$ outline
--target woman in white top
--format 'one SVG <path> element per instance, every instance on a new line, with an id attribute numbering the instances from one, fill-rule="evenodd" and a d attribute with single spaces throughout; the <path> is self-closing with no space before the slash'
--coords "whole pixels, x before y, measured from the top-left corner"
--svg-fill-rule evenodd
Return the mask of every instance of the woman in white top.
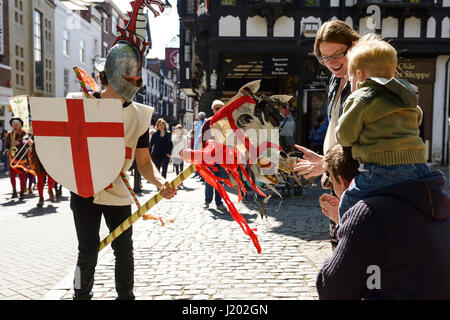
<path id="1" fill-rule="evenodd" d="M 314 47 L 314 52 L 320 63 L 328 68 L 333 74 L 330 80 L 328 96 L 328 112 L 329 124 L 323 147 L 323 154 L 326 154 L 327 150 L 336 144 L 335 129 L 345 101 L 351 92 L 350 84 L 348 80 L 347 67 L 347 52 L 361 36 L 349 25 L 343 21 L 337 20 L 324 23 L 318 31 L 316 37 Z M 297 164 L 293 167 L 297 174 L 303 175 L 307 178 L 311 178 L 322 175 L 322 187 L 329 189 L 323 165 L 323 156 L 316 153 L 309 149 L 298 145 L 294 146 L 303 153 L 302 158 L 297 159 Z M 335 223 L 330 220 L 330 233 L 332 246 L 333 250 L 337 244 L 337 227 Z M 328 216 L 326 209 L 327 202 L 336 202 L 336 197 L 328 194 L 320 198 L 322 211 Z"/>

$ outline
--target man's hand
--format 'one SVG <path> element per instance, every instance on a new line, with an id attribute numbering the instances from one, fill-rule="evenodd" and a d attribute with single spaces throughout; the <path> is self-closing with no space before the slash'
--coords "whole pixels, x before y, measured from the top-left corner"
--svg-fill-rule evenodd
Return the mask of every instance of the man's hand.
<path id="1" fill-rule="evenodd" d="M 292 167 L 297 174 L 302 175 L 307 179 L 318 176 L 324 173 L 325 171 L 322 164 L 323 156 L 320 155 L 302 146 L 296 145 L 295 146 L 299 151 L 303 152 L 303 158 L 298 158 L 297 163 Z"/>
<path id="2" fill-rule="evenodd" d="M 169 199 L 173 198 L 176 194 L 177 193 L 177 189 L 173 188 L 170 187 L 168 182 L 165 182 L 161 188 L 160 189 L 160 193 L 164 198 Z"/>
<path id="3" fill-rule="evenodd" d="M 331 220 L 337 224 L 339 223 L 339 217 L 338 212 L 339 204 L 339 200 L 337 197 L 330 194 L 324 193 L 319 199 L 319 203 L 321 207 L 323 213 Z"/>

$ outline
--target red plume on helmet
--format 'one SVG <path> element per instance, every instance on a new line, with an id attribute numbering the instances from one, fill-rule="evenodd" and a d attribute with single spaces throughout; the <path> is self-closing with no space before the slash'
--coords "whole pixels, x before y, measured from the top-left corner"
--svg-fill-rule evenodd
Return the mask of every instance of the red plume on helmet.
<path id="1" fill-rule="evenodd" d="M 137 0 L 131 2 L 132 11 L 128 12 L 129 20 L 124 20 L 125 27 L 123 28 L 117 25 L 117 37 L 113 45 L 119 42 L 126 42 L 133 46 L 139 53 L 140 57 L 140 62 L 139 71 L 142 69 L 143 61 L 146 49 L 150 43 L 146 41 L 146 37 L 147 19 L 143 9 L 146 7 L 152 11 L 156 18 L 160 13 L 152 5 L 156 5 L 161 13 L 164 11 L 164 4 L 159 0 Z"/>

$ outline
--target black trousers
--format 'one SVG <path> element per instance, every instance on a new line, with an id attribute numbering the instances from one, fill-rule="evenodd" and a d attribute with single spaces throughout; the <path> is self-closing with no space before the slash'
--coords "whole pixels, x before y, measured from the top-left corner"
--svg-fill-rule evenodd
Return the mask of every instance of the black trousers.
<path id="1" fill-rule="evenodd" d="M 74 299 L 91 299 L 94 282 L 95 267 L 97 263 L 99 244 L 101 240 L 99 234 L 102 214 L 104 218 L 110 233 L 131 215 L 131 206 L 112 206 L 100 205 L 93 203 L 93 197 L 89 198 L 83 198 L 71 192 L 70 208 L 72 209 L 78 241 L 78 255 L 77 266 L 75 271 L 74 288 Z M 132 226 L 111 243 L 115 257 L 115 278 L 116 290 L 118 294 L 118 299 L 134 299 L 133 289 L 134 283 L 134 264 L 132 234 Z"/>
<path id="2" fill-rule="evenodd" d="M 159 172 L 160 171 L 162 167 L 162 171 L 161 174 L 165 179 L 167 175 L 167 171 L 170 160 L 167 156 L 162 157 L 152 156 L 152 160 Z"/>

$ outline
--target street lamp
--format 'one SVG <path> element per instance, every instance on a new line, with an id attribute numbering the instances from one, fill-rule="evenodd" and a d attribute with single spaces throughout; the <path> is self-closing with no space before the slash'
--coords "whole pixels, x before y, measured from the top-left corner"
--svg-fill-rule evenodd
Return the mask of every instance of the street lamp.
<path id="1" fill-rule="evenodd" d="M 165 5 L 164 14 L 168 16 L 170 15 L 172 8 L 172 6 L 168 0 L 166 0 Z"/>

